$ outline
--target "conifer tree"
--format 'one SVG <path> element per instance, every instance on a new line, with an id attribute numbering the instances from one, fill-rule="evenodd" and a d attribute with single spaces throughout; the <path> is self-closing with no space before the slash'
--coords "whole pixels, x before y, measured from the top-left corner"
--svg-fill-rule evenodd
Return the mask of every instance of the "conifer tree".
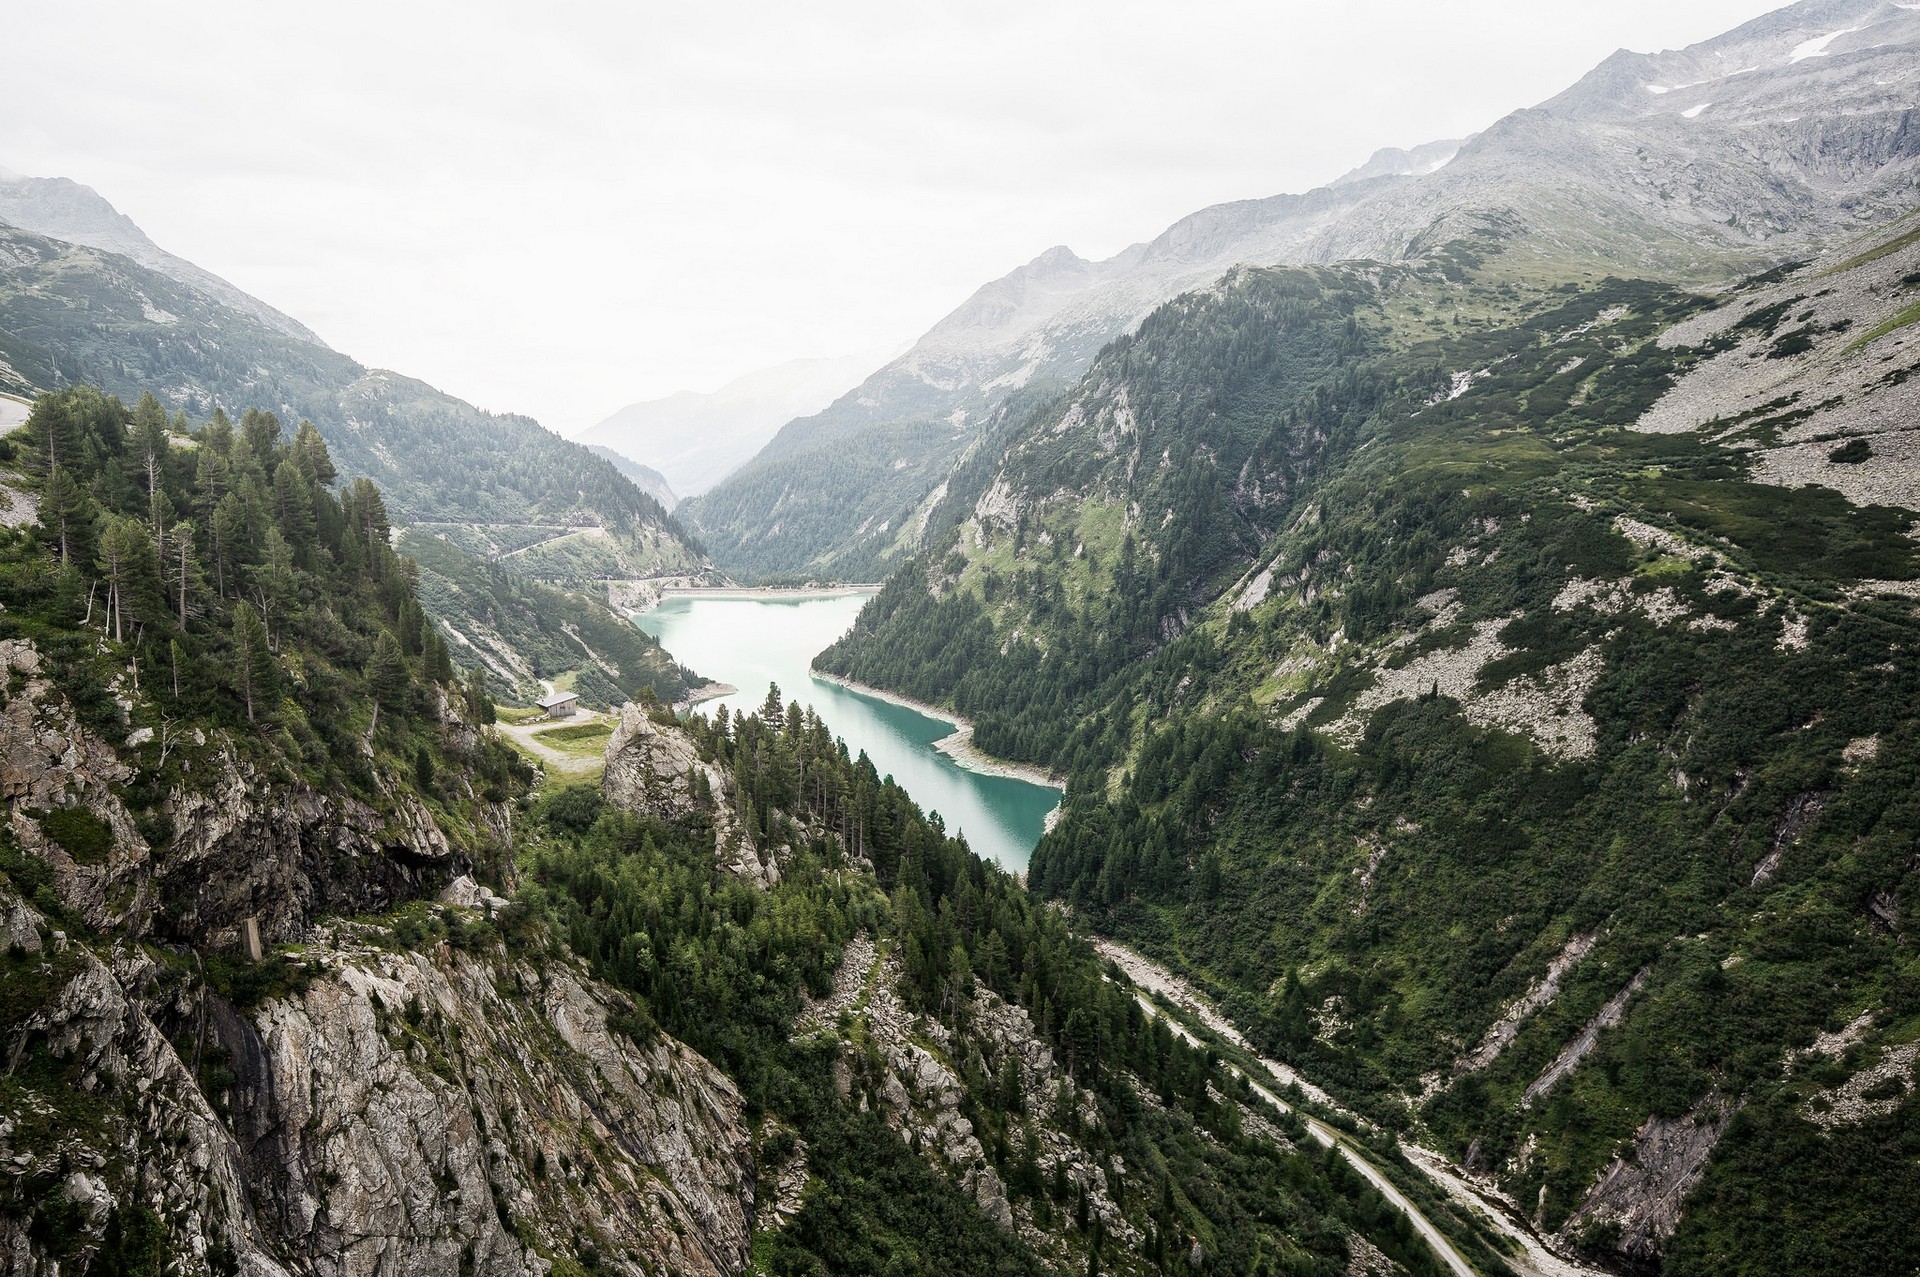
<path id="1" fill-rule="evenodd" d="M 330 485 L 337 477 L 337 472 L 322 436 L 310 421 L 303 420 L 296 429 L 293 452 L 295 460 L 305 478 L 311 483 L 323 486 Z"/>
<path id="2" fill-rule="evenodd" d="M 241 584 L 237 570 L 242 558 L 242 548 L 249 534 L 246 504 L 236 492 L 228 491 L 211 513 L 212 555 L 215 572 L 216 588 L 222 597 L 227 597 L 229 584 L 237 589 Z"/>
<path id="3" fill-rule="evenodd" d="M 143 598 L 157 575 L 153 562 L 153 548 L 146 531 L 136 519 L 123 515 L 108 515 L 99 543 L 96 565 L 107 588 L 108 625 L 116 642 L 124 641 L 126 616 L 131 602 L 138 617 Z"/>
<path id="4" fill-rule="evenodd" d="M 242 696 L 250 723 L 257 721 L 261 711 L 275 703 L 278 696 L 278 679 L 265 628 L 257 612 L 245 600 L 234 605 L 232 635 L 234 647 L 233 677 L 235 689 Z"/>
<path id="5" fill-rule="evenodd" d="M 160 544 L 164 539 L 164 471 L 170 447 L 165 412 L 158 400 L 149 392 L 142 395 L 134 411 L 135 444 L 140 467 L 147 491 L 149 511 L 149 523 L 155 542 Z"/>
<path id="6" fill-rule="evenodd" d="M 432 684 L 445 685 L 455 681 L 451 659 L 446 644 L 432 627 L 427 626 L 423 641 L 423 677 Z"/>
<path id="7" fill-rule="evenodd" d="M 400 645 L 391 632 L 383 630 L 375 644 L 367 669 L 368 684 L 378 703 L 389 710 L 397 712 L 404 708 L 406 694 L 409 684 L 409 677 Z"/>
<path id="8" fill-rule="evenodd" d="M 305 478 L 291 461 L 281 461 L 273 472 L 274 515 L 284 536 L 292 545 L 303 548 L 311 543 L 315 529 L 313 494 Z"/>
<path id="9" fill-rule="evenodd" d="M 466 688 L 466 697 L 470 715 L 477 724 L 491 724 L 497 720 L 494 703 L 488 691 L 484 668 L 476 667 L 469 672 Z"/>
<path id="10" fill-rule="evenodd" d="M 75 479 L 71 469 L 63 466 L 52 472 L 43 490 L 40 508 L 40 521 L 50 540 L 57 544 L 62 565 L 86 559 L 94 504 Z"/>
<path id="11" fill-rule="evenodd" d="M 187 628 L 190 608 L 190 589 L 204 589 L 204 583 L 194 553 L 197 530 L 191 521 L 176 522 L 167 534 L 167 542 L 161 549 L 167 591 L 181 631 Z"/>
<path id="12" fill-rule="evenodd" d="M 230 462 L 234 437 L 232 424 L 222 408 L 216 406 L 211 417 L 201 433 L 202 446 Z"/>
<path id="13" fill-rule="evenodd" d="M 264 470 L 270 464 L 273 451 L 279 440 L 281 432 L 281 423 L 273 413 L 249 408 L 242 416 L 241 432 L 246 451 L 252 461 Z"/>

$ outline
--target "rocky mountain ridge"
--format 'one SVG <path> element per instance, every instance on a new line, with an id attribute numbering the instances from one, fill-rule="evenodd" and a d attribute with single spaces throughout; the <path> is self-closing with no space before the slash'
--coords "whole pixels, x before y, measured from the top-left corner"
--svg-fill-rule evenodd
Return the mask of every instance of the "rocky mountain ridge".
<path id="1" fill-rule="evenodd" d="M 257 321 L 286 336 L 317 345 L 325 345 L 309 328 L 207 271 L 158 247 L 137 225 L 91 188 L 64 178 L 35 178 L 0 170 L 0 222 L 51 238 L 124 256 Z"/>
<path id="2" fill-rule="evenodd" d="M 1056 391 L 1084 371 L 1101 347 L 1179 293 L 1208 285 L 1232 266 L 1420 258 L 1485 235 L 1536 261 L 1542 278 L 1591 278 L 1611 272 L 1705 284 L 1784 258 L 1905 210 L 1917 192 L 1920 13 L 1886 0 L 1805 0 L 1686 50 L 1653 55 L 1618 53 L 1565 93 L 1513 114 L 1464 143 L 1436 169 L 1451 143 L 1420 149 L 1421 163 L 1373 163 L 1315 192 L 1219 205 L 1184 218 L 1154 239 L 1095 264 L 1057 247 L 978 291 L 906 353 L 818 416 L 793 422 L 741 473 L 685 514 L 728 569 L 749 572 L 827 572 L 837 562 L 897 561 L 897 518 L 884 533 L 838 493 L 810 498 L 799 483 L 809 455 L 899 449 L 893 438 L 909 420 L 927 427 L 914 439 L 940 462 L 906 454 L 927 478 L 889 493 L 889 510 L 912 509 L 937 485 L 1008 393 L 1034 386 Z M 791 510 L 810 501 L 849 509 L 842 519 L 803 524 Z"/>

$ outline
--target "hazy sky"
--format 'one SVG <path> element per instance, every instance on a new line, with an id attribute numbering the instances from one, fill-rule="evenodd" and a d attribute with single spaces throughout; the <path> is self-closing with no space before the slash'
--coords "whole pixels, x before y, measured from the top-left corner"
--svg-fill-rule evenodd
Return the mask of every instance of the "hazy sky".
<path id="1" fill-rule="evenodd" d="M 1037 0 L 616 3 L 433 3 L 27 0 L 8 13 L 0 166 L 94 185 L 160 243 L 303 320 L 345 353 L 425 379 L 491 409 L 529 412 L 564 433 L 586 427 L 628 401 L 719 382 L 792 357 L 896 349 L 980 286 L 1058 242 L 1103 257 L 1210 203 L 1311 188 L 1364 161 L 1375 148 L 1467 134 L 1563 88 L 1618 46 L 1652 51 L 1702 40 L 1777 6 L 1767 0 Z"/>

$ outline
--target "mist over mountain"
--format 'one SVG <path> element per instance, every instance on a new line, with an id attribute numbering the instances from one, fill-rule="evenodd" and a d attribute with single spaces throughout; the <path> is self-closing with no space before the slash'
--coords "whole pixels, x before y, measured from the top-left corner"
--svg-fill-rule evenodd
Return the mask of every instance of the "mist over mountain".
<path id="1" fill-rule="evenodd" d="M 630 404 L 577 436 L 582 443 L 601 445 L 660 472 L 683 499 L 706 491 L 756 454 L 788 421 L 820 411 L 882 362 L 878 357 L 855 356 L 837 359 L 798 359 L 739 377 L 711 393 L 683 391 L 664 398 Z"/>
<path id="2" fill-rule="evenodd" d="M 604 445 L 588 444 L 588 451 L 607 460 L 646 494 L 652 497 L 670 512 L 679 501 L 665 477 L 659 471 L 633 461 L 624 455 Z"/>

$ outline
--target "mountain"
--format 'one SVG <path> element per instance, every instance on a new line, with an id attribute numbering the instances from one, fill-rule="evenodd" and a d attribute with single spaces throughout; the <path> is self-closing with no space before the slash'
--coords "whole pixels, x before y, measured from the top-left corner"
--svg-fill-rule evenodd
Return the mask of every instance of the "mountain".
<path id="1" fill-rule="evenodd" d="M 665 477 L 658 471 L 633 461 L 615 450 L 599 444 L 588 444 L 588 451 L 607 460 L 621 473 L 670 512 L 677 503 L 678 499 Z"/>
<path id="2" fill-rule="evenodd" d="M 662 473 L 674 490 L 688 497 L 706 491 L 756 454 L 787 421 L 820 411 L 871 371 L 878 359 L 857 355 L 844 359 L 798 359 L 737 378 L 711 393 L 680 392 L 668 397 L 629 405 L 576 437 L 583 443 L 602 446 Z"/>
<path id="3" fill-rule="evenodd" d="M 69 243 L 94 248 L 125 257 L 254 320 L 281 335 L 320 346 L 324 344 L 309 328 L 207 271 L 158 248 L 137 225 L 89 187 L 64 178 L 33 178 L 0 169 L 0 222 Z"/>
<path id="4" fill-rule="evenodd" d="M 90 381 L 130 400 L 151 389 L 169 409 L 205 416 L 222 406 L 272 411 L 288 426 L 308 420 L 325 432 L 344 473 L 374 479 L 392 501 L 395 523 L 432 528 L 464 549 L 520 574 L 568 584 L 651 578 L 661 573 L 701 572 L 706 562 L 665 510 L 607 462 L 522 416 L 486 413 L 417 380 L 375 369 L 255 316 L 259 303 L 236 310 L 223 283 L 208 285 L 183 263 L 152 269 L 127 255 L 0 225 L 0 390 L 33 392 Z M 145 237 L 84 187 L 32 180 L 11 183 L 19 206 L 74 233 L 138 249 Z"/>
<path id="5" fill-rule="evenodd" d="M 1079 383 L 959 469 L 914 553 L 821 667 L 968 715 L 980 748 L 1072 774 L 1061 821 L 1033 855 L 1029 888 L 1202 985 L 1257 1044 L 1413 1147 L 1431 1145 L 1492 1185 L 1558 1253 L 1624 1272 L 1876 1272 L 1920 1258 L 1886 1223 L 1920 1187 L 1911 1144 L 1920 1128 L 1920 966 L 1913 958 L 1920 822 L 1910 780 L 1920 762 L 1920 451 L 1920 211 L 1798 263 L 1741 280 L 1714 298 L 1659 280 L 1562 281 L 1499 241 L 1421 262 L 1240 270 L 1165 305 L 1103 351 Z"/>
<path id="6" fill-rule="evenodd" d="M 916 513 L 1012 392 L 1044 396 L 1071 385 L 1105 345 L 1176 294 L 1210 284 L 1232 266 L 1419 259 L 1450 243 L 1497 242 L 1556 278 L 1579 281 L 1616 272 L 1704 285 L 1797 254 L 1904 210 L 1917 188 L 1920 12 L 1882 0 L 1806 0 L 1688 49 L 1648 56 L 1621 51 L 1559 97 L 1509 116 L 1465 143 L 1437 169 L 1451 143 L 1380 158 L 1326 188 L 1210 207 L 1101 263 L 1057 247 L 983 288 L 900 357 L 820 414 L 790 423 L 750 466 L 679 512 L 724 568 L 738 574 L 872 577 L 911 548 Z M 903 460 L 897 479 L 880 467 Z M 847 483 L 824 478 L 844 467 Z"/>
<path id="7" fill-rule="evenodd" d="M 0 840 L 1 1254 L 11 1272 L 324 1277 L 358 1271 L 478 1276 L 935 1272 L 981 1277 L 1255 1270 L 1276 1256 L 1291 1272 L 1443 1274 L 1442 1255 L 1500 1262 L 1467 1209 L 1403 1197 L 1393 1155 L 1307 1116 L 1228 1062 L 1008 875 L 985 862 L 776 688 L 760 712 L 712 724 L 630 702 L 607 733 L 600 784 L 548 789 L 497 733 L 481 682 L 456 678 L 369 482 L 331 491 L 328 443 L 311 429 L 277 440 L 260 420 L 177 435 L 151 396 L 131 413 L 92 386 L 46 394 L 25 429 L 0 440 L 0 487 L 12 525 L 0 540 L 0 785 L 13 801 Z M 220 475 L 228 485 L 209 519 L 183 519 Z"/>

